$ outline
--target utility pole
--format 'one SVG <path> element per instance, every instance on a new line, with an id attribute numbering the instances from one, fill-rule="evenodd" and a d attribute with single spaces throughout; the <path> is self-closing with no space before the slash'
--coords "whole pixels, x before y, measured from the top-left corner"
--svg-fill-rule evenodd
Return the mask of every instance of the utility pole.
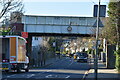
<path id="1" fill-rule="evenodd" d="M 46 51 L 45 40 L 45 36 L 43 36 L 44 41 L 43 44 L 43 56 L 44 66 L 45 64 L 46 59 L 45 58 L 46 54 L 45 51 L 46 53 L 45 49 Z"/>
<path id="2" fill-rule="evenodd" d="M 120 22 L 119 14 L 120 8 L 118 6 L 120 6 L 120 1 L 117 2 L 117 13 L 118 13 L 116 21 L 116 26 L 117 38 L 117 48 L 116 46 L 117 49 L 115 50 L 119 50 L 120 41 L 119 37 L 120 39 L 119 29 L 120 31 L 119 26 L 119 20 Z"/>
<path id="3" fill-rule="evenodd" d="M 56 44 L 57 41 L 56 40 L 56 35 L 55 38 L 55 58 L 57 59 L 56 49 L 57 45 L 56 47 L 57 42 Z"/>
<path id="4" fill-rule="evenodd" d="M 75 54 L 76 52 L 77 46 L 77 42 L 76 39 L 74 44 L 75 48 Z"/>
<path id="5" fill-rule="evenodd" d="M 100 0 L 99 1 L 97 14 L 97 22 L 96 35 L 96 45 L 95 52 L 96 50 L 95 56 L 94 70 L 95 69 L 94 71 L 95 75 L 95 80 L 97 80 L 98 76 L 98 42 L 99 36 L 98 38 L 99 34 L 99 22 L 100 10 Z"/>

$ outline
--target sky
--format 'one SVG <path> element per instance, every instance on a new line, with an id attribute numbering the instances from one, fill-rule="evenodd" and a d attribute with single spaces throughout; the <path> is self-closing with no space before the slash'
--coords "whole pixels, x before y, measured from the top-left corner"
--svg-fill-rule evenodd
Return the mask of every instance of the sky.
<path id="1" fill-rule="evenodd" d="M 93 6 L 96 4 L 98 4 L 98 0 L 28 0 L 30 1 L 26 0 L 23 0 L 24 5 L 24 9 L 25 13 L 23 14 L 28 15 L 49 15 L 47 16 L 51 15 L 55 15 L 54 16 L 58 15 L 65 16 L 85 16 L 89 17 L 87 16 L 92 17 L 93 15 Z M 101 0 L 101 5 L 107 5 L 109 0 Z"/>

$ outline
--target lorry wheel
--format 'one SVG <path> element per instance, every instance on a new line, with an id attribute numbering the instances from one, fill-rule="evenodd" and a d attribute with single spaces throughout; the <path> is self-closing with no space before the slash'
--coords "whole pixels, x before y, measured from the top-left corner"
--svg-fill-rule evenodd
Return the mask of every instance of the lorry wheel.
<path id="1" fill-rule="evenodd" d="M 19 69 L 17 69 L 17 73 L 20 73 L 22 71 Z"/>
<path id="2" fill-rule="evenodd" d="M 29 69 L 25 69 L 25 72 L 29 72 Z"/>
<path id="3" fill-rule="evenodd" d="M 9 72 L 9 70 L 5 70 L 5 72 Z"/>

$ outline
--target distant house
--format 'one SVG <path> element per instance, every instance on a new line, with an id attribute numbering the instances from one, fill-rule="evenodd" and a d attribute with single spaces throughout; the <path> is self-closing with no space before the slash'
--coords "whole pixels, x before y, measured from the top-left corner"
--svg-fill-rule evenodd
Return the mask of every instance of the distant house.
<path id="1" fill-rule="evenodd" d="M 40 47 L 41 47 L 43 42 L 43 38 L 41 37 L 32 37 L 32 53 L 31 57 L 32 59 L 33 65 L 37 67 L 39 64 L 40 56 L 39 52 L 40 54 Z"/>

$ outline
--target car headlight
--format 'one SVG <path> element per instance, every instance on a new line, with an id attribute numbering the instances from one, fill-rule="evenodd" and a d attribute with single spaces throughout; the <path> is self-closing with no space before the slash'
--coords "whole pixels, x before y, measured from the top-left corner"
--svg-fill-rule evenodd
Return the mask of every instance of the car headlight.
<path id="1" fill-rule="evenodd" d="M 86 58 L 88 57 L 84 58 L 84 59 L 88 59 Z"/>
<path id="2" fill-rule="evenodd" d="M 80 59 L 80 57 L 77 57 L 77 59 Z"/>

